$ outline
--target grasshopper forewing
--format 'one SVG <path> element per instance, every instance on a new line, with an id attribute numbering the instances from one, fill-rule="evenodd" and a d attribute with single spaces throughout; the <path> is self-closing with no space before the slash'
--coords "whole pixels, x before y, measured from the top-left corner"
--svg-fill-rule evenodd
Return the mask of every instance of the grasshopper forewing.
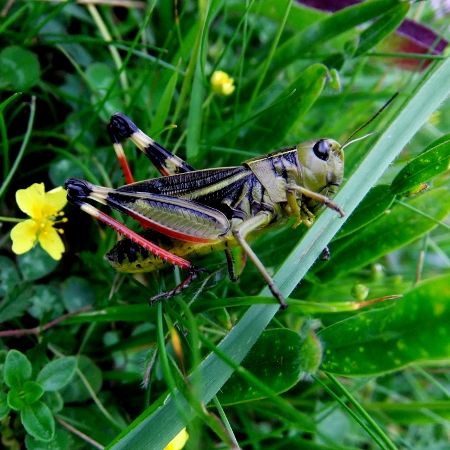
<path id="1" fill-rule="evenodd" d="M 330 198 L 337 190 L 343 179 L 344 157 L 341 145 L 332 139 L 323 139 L 298 145 L 245 161 L 241 166 L 196 170 L 146 135 L 125 115 L 117 113 L 111 119 L 108 129 L 116 153 L 121 165 L 127 184 L 116 189 L 112 189 L 94 185 L 84 180 L 68 179 L 65 184 L 69 200 L 91 215 L 117 230 L 139 248 L 143 248 L 154 256 L 145 263 L 140 260 L 139 267 L 143 272 L 160 268 L 159 259 L 189 271 L 187 279 L 169 293 L 160 294 L 157 298 L 168 297 L 179 292 L 188 285 L 200 270 L 184 257 L 221 248 L 226 251 L 232 278 L 234 274 L 228 247 L 237 244 L 252 261 L 267 283 L 271 291 L 282 307 L 286 307 L 286 302 L 267 270 L 248 244 L 248 237 L 271 224 L 282 222 L 290 217 L 295 217 L 294 227 L 303 222 L 308 226 L 313 222 L 317 209 L 323 205 L 333 209 L 343 216 L 343 212 Z M 121 142 L 129 138 L 152 162 L 163 176 L 135 183 L 125 156 Z M 144 227 L 157 231 L 159 236 L 166 236 L 165 243 L 153 243 L 91 205 L 88 201 L 94 201 L 107 205 L 132 217 Z"/>

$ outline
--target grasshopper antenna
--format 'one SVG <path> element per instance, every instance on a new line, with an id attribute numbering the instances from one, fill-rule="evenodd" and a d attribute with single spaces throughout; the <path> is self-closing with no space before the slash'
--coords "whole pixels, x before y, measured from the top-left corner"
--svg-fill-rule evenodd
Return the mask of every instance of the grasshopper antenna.
<path id="1" fill-rule="evenodd" d="M 342 149 L 353 143 L 364 139 L 376 133 L 376 131 L 367 134 L 361 137 L 352 140 L 353 137 L 377 118 L 393 101 L 398 95 L 398 91 L 368 120 L 356 129 L 347 139 L 342 146 Z"/>

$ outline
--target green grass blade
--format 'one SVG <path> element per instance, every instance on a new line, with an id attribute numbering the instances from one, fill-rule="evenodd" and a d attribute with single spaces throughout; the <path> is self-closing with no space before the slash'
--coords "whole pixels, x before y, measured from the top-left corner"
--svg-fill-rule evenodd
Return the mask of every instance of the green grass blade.
<path id="1" fill-rule="evenodd" d="M 398 154 L 450 92 L 450 59 L 440 64 L 426 77 L 409 99 L 337 196 L 336 201 L 349 215 L 376 182 Z M 169 396 L 152 408 L 146 411 L 139 417 L 119 436 L 112 443 L 109 448 L 119 449 L 126 448 L 141 448 L 162 449 L 185 425 L 177 410 L 173 396 Z M 275 277 L 276 282 L 285 296 L 289 295 L 319 256 L 324 248 L 342 225 L 344 220 L 338 218 L 335 212 L 326 210 L 318 219 L 314 225 L 287 258 Z M 225 353 L 236 363 L 240 363 L 278 310 L 278 305 L 255 305 L 248 310 L 239 322 L 223 340 L 219 345 L 220 350 Z M 214 354 L 209 354 L 193 375 L 202 379 L 201 401 L 208 403 L 232 374 L 233 370 Z M 177 393 L 178 401 L 184 401 L 181 395 Z M 267 295 L 267 289 L 262 293 Z M 190 410 L 187 406 L 186 413 Z"/>

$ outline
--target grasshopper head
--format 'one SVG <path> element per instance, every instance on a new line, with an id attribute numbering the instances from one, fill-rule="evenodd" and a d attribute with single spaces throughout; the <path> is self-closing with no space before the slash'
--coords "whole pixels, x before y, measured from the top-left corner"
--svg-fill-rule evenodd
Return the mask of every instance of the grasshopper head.
<path id="1" fill-rule="evenodd" d="M 297 145 L 298 158 L 301 166 L 301 178 L 304 187 L 318 193 L 329 196 L 334 195 L 342 182 L 344 171 L 344 154 L 341 146 L 337 141 L 330 139 L 322 139 L 315 141 Z"/>

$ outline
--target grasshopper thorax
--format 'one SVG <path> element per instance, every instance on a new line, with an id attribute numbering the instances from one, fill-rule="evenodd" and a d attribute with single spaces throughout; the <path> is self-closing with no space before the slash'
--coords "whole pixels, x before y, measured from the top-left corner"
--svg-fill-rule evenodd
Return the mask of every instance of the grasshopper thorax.
<path id="1" fill-rule="evenodd" d="M 320 139 L 320 140 L 304 143 L 297 145 L 297 154 L 300 165 L 302 185 L 309 190 L 327 195 L 331 195 L 335 193 L 342 182 L 344 173 L 344 153 L 340 144 L 336 141 L 332 139 Z"/>

